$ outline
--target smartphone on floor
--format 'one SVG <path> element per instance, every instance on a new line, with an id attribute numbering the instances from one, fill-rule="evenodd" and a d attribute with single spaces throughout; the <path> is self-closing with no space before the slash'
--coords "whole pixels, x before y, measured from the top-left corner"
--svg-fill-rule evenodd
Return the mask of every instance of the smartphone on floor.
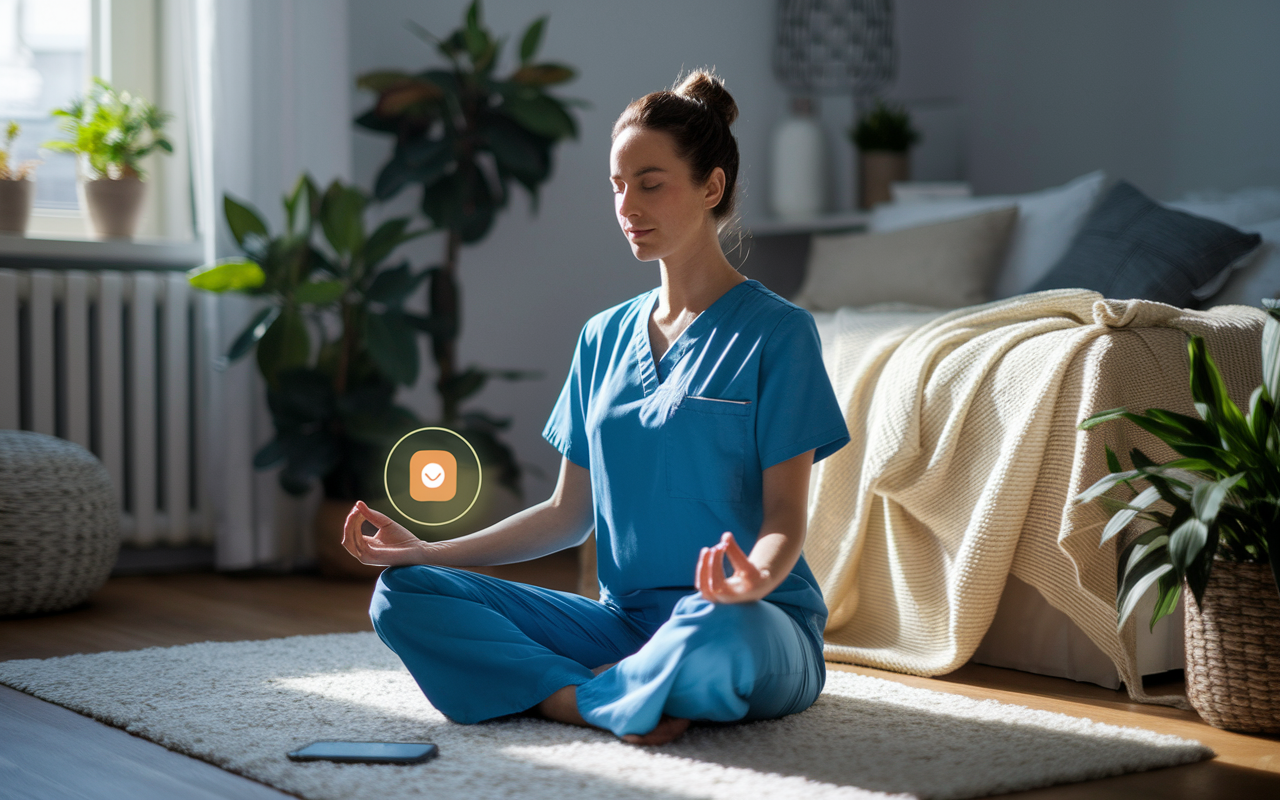
<path id="1" fill-rule="evenodd" d="M 436 744 L 426 743 L 357 742 L 347 741 L 318 741 L 287 754 L 288 758 L 294 761 L 314 761 L 321 760 L 345 763 L 383 763 L 406 764 L 422 763 L 435 757 L 439 753 Z"/>

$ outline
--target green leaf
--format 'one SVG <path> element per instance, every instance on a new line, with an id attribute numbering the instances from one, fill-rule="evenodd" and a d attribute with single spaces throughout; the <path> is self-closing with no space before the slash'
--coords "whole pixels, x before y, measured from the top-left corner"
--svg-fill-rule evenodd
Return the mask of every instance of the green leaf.
<path id="1" fill-rule="evenodd" d="M 335 252 L 342 256 L 348 256 L 360 250 L 364 244 L 364 229 L 363 214 L 366 202 L 364 194 L 354 187 L 345 187 L 335 180 L 327 190 L 321 203 L 320 217 L 325 237 Z"/>
<path id="2" fill-rule="evenodd" d="M 1208 538 L 1198 557 L 1193 559 L 1184 574 L 1185 580 L 1190 589 L 1197 603 L 1202 602 L 1214 562 L 1214 556 L 1218 549 L 1221 530 L 1223 526 L 1211 526 Z"/>
<path id="3" fill-rule="evenodd" d="M 416 273 L 411 271 L 407 261 L 399 266 L 379 272 L 366 292 L 366 296 L 369 300 L 395 306 L 401 305 L 421 284 L 431 270 L 422 270 Z"/>
<path id="4" fill-rule="evenodd" d="M 1182 575 L 1193 560 L 1200 555 L 1207 539 L 1209 531 L 1209 526 L 1199 518 L 1194 516 L 1187 519 L 1173 531 L 1170 537 L 1168 547 L 1168 557 L 1178 575 Z"/>
<path id="5" fill-rule="evenodd" d="M 1192 396 L 1203 415 L 1207 411 L 1206 421 L 1215 426 L 1228 444 L 1237 447 L 1245 446 L 1243 440 L 1248 430 L 1241 412 L 1229 396 L 1225 382 L 1208 351 L 1203 337 L 1191 335 L 1188 346 L 1190 361 L 1190 379 Z"/>
<path id="6" fill-rule="evenodd" d="M 1117 629 L 1123 628 L 1125 623 L 1145 592 L 1165 574 L 1174 569 L 1168 562 L 1165 553 L 1160 550 L 1155 550 L 1147 554 L 1134 568 L 1126 578 L 1125 582 L 1117 596 L 1118 623 Z"/>
<path id="7" fill-rule="evenodd" d="M 397 248 L 402 244 L 432 232 L 431 229 L 421 229 L 405 233 L 409 222 L 409 218 L 396 218 L 387 221 L 380 225 L 368 239 L 364 249 L 364 260 L 366 269 L 372 270 Z"/>
<path id="8" fill-rule="evenodd" d="M 252 261 L 232 258 L 220 261 L 213 265 L 196 268 L 187 273 L 189 284 L 197 288 L 218 293 L 229 291 L 248 291 L 262 286 L 265 281 L 265 274 L 260 265 Z"/>
<path id="9" fill-rule="evenodd" d="M 455 141 L 450 135 L 439 139 L 422 139 L 397 148 L 393 156 L 381 170 L 376 180 L 374 194 L 378 200 L 390 199 L 409 183 L 414 182 L 428 187 L 438 182 L 445 174 L 448 165 L 454 161 Z"/>
<path id="10" fill-rule="evenodd" d="M 1124 471 L 1123 467 L 1119 460 L 1118 456 L 1111 449 L 1108 445 L 1104 444 L 1104 450 L 1106 462 L 1111 473 L 1118 473 Z"/>
<path id="11" fill-rule="evenodd" d="M 440 385 L 439 390 L 441 395 L 446 398 L 452 399 L 455 404 L 479 392 L 488 380 L 488 374 L 482 370 L 473 367 L 455 375 L 451 380 Z"/>
<path id="12" fill-rule="evenodd" d="M 397 311 L 392 310 L 382 314 L 369 313 L 366 318 L 366 343 L 371 357 L 381 372 L 394 382 L 404 385 L 412 385 L 416 382 L 419 370 L 417 346 L 414 329 L 403 320 Z"/>
<path id="13" fill-rule="evenodd" d="M 464 41 L 469 55 L 474 63 L 484 56 L 489 46 L 489 37 L 482 27 L 481 12 L 479 0 L 473 0 L 466 14 L 466 22 L 463 32 Z"/>
<path id="14" fill-rule="evenodd" d="M 270 239 L 266 225 L 257 211 L 252 206 L 238 202 L 229 194 L 224 194 L 224 213 L 233 236 L 238 244 L 243 248 L 250 247 L 245 242 L 255 235 L 264 240 Z"/>
<path id="15" fill-rule="evenodd" d="M 1160 496 L 1156 487 L 1152 486 L 1140 493 L 1128 504 L 1128 508 L 1122 509 L 1114 514 L 1105 527 L 1101 535 L 1099 546 L 1104 544 L 1127 526 L 1140 512 L 1158 500 Z"/>
<path id="16" fill-rule="evenodd" d="M 500 167 L 509 172 L 532 193 L 550 174 L 550 140 L 530 132 L 501 115 L 493 115 L 491 123 L 484 130 L 485 143 L 494 155 Z"/>
<path id="17" fill-rule="evenodd" d="M 289 234 L 303 236 L 309 233 L 313 222 L 313 217 L 318 211 L 320 193 L 309 175 L 305 173 L 299 177 L 292 193 L 286 197 L 284 202 L 286 210 Z"/>
<path id="18" fill-rule="evenodd" d="M 412 74 L 399 70 L 376 70 L 357 76 L 356 86 L 376 93 L 381 93 L 394 86 L 413 78 Z"/>
<path id="19" fill-rule="evenodd" d="M 281 307 L 277 305 L 272 305 L 260 310 L 251 321 L 236 338 L 226 356 L 227 360 L 233 362 L 247 354 L 262 337 L 268 328 L 280 313 Z"/>
<path id="20" fill-rule="evenodd" d="M 1213 523 L 1216 519 L 1223 502 L 1229 493 L 1240 481 L 1244 477 L 1244 473 L 1239 473 L 1215 482 L 1208 482 L 1199 484 L 1195 487 L 1191 499 L 1191 505 L 1198 519 L 1207 524 Z"/>
<path id="21" fill-rule="evenodd" d="M 542 16 L 530 24 L 522 36 L 519 52 L 520 64 L 527 64 L 535 55 L 540 45 L 548 18 L 547 16 Z"/>
<path id="22" fill-rule="evenodd" d="M 1124 579 L 1132 570 L 1147 554 L 1156 550 L 1167 550 L 1169 538 L 1168 529 L 1164 527 L 1153 527 L 1140 535 L 1126 546 L 1117 560 L 1117 585 L 1122 584 Z"/>
<path id="23" fill-rule="evenodd" d="M 277 376 L 281 371 L 306 366 L 310 348 L 309 335 L 302 317 L 296 310 L 286 309 L 270 324 L 258 343 L 257 352 L 257 361 L 262 374 L 270 386 L 275 386 Z"/>
<path id="24" fill-rule="evenodd" d="M 517 93 L 508 97 L 502 108 L 505 113 L 527 130 L 553 140 L 576 137 L 577 133 L 576 123 L 560 102 L 550 96 L 540 93 L 529 96 Z"/>
<path id="25" fill-rule="evenodd" d="M 576 71 L 566 65 L 550 63 L 524 65 L 509 78 L 511 82 L 528 86 L 542 87 L 566 82 L 576 77 Z"/>
<path id="26" fill-rule="evenodd" d="M 327 305 L 335 302 L 341 298 L 346 289 L 344 282 L 337 280 L 326 280 L 300 284 L 294 291 L 293 297 L 295 302 L 302 304 Z"/>
<path id="27" fill-rule="evenodd" d="M 1181 591 L 1181 584 L 1172 571 L 1159 576 L 1158 598 L 1153 611 L 1149 629 L 1153 631 L 1156 623 L 1162 618 L 1169 615 L 1175 610 Z"/>
<path id="28" fill-rule="evenodd" d="M 1277 312 L 1276 308 L 1270 308 L 1263 327 L 1261 343 L 1262 371 L 1262 385 L 1265 389 L 1268 397 L 1273 403 L 1280 401 L 1280 321 L 1277 317 Z"/>
<path id="29" fill-rule="evenodd" d="M 1113 473 L 1101 478 L 1097 482 L 1075 497 L 1075 502 L 1083 504 L 1091 501 L 1123 482 L 1131 480 L 1142 474 L 1137 470 L 1130 470 L 1122 472 Z"/>
<path id="30" fill-rule="evenodd" d="M 254 456 L 252 462 L 255 467 L 259 469 L 269 468 L 283 461 L 286 457 L 285 449 L 278 435 L 257 451 Z"/>

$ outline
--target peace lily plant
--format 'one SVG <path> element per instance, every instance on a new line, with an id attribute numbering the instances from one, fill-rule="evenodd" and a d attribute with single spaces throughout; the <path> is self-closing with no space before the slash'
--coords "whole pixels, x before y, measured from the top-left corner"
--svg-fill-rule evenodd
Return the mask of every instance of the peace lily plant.
<path id="1" fill-rule="evenodd" d="M 1118 560 L 1117 583 L 1118 626 L 1123 626 L 1145 592 L 1155 585 L 1159 591 L 1150 625 L 1175 610 L 1184 581 L 1200 605 L 1216 560 L 1268 564 L 1280 590 L 1280 310 L 1276 301 L 1264 301 L 1267 309 L 1261 348 L 1263 383 L 1252 392 L 1246 414 L 1229 398 L 1224 381 L 1201 336 L 1190 336 L 1190 388 L 1199 418 L 1154 408 L 1138 414 L 1122 408 L 1099 412 L 1081 423 L 1082 430 L 1123 418 L 1156 436 L 1181 457 L 1159 465 L 1136 447 L 1130 453 L 1132 468 L 1125 471 L 1114 451 L 1105 449 L 1110 474 L 1076 497 L 1077 502 L 1098 502 L 1115 511 L 1100 536 L 1104 545 L 1135 520 L 1144 520 L 1154 525 L 1124 547 Z M 1121 500 L 1115 496 L 1123 484 L 1132 499 Z"/>

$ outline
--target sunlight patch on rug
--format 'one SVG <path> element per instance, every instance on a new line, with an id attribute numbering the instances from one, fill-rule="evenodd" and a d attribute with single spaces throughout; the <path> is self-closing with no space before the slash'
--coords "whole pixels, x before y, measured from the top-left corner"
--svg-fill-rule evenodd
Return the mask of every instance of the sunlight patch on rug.
<path id="1" fill-rule="evenodd" d="M 846 672 L 830 672 L 826 690 L 811 710 L 779 720 L 727 726 L 696 726 L 678 743 L 654 749 L 632 747 L 603 732 L 520 717 L 466 727 L 449 721 L 427 702 L 406 670 L 373 633 L 359 633 L 195 645 L 0 663 L 0 681 L 192 756 L 312 800 L 365 797 L 386 799 L 422 796 L 563 800 L 604 797 L 643 800 L 663 797 L 738 800 L 747 795 L 775 798 L 968 798 L 1194 762 L 1213 755 L 1199 743 L 1137 729 L 1112 726 L 1063 715 L 931 691 Z M 290 763 L 284 753 L 318 739 L 430 741 L 440 746 L 440 758 L 422 765 L 385 766 Z"/>

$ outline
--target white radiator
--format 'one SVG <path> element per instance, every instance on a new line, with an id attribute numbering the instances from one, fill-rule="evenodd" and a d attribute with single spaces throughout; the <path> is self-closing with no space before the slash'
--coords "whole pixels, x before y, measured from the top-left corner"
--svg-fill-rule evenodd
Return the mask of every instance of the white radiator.
<path id="1" fill-rule="evenodd" d="M 195 364 L 198 307 L 182 273 L 97 271 L 0 270 L 0 429 L 23 429 L 62 437 L 90 449 L 105 464 L 120 503 L 123 542 L 134 546 L 211 544 L 211 516 L 200 486 L 200 437 L 195 423 L 201 412 Z"/>

